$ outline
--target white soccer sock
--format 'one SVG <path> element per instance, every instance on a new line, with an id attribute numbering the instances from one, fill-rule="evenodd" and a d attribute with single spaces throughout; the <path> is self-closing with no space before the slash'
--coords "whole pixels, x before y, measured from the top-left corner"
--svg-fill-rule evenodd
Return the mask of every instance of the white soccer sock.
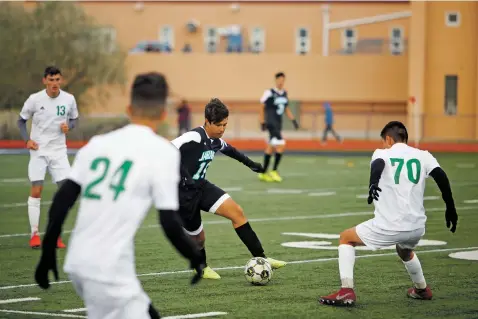
<path id="1" fill-rule="evenodd" d="M 31 232 L 32 236 L 36 233 L 38 232 L 40 215 L 40 206 L 41 200 L 42 199 L 38 198 L 29 197 L 28 200 L 28 212 L 31 229 Z"/>
<path id="2" fill-rule="evenodd" d="M 423 273 L 422 267 L 417 255 L 416 256 L 415 252 L 413 258 L 409 261 L 402 261 L 406 269 L 410 276 L 410 277 L 416 288 L 420 289 L 424 289 L 427 287 L 425 279 Z"/>
<path id="3" fill-rule="evenodd" d="M 339 268 L 340 276 L 342 284 L 342 288 L 354 288 L 353 275 L 355 259 L 355 249 L 352 245 L 342 244 L 338 246 L 339 254 Z"/>

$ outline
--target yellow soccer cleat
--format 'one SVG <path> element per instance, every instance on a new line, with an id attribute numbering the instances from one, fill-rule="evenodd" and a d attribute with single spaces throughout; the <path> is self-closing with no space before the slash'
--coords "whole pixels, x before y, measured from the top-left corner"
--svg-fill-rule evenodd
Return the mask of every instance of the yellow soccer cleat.
<path id="1" fill-rule="evenodd" d="M 280 176 L 277 171 L 271 171 L 269 174 L 270 178 L 275 182 L 282 182 L 282 178 Z"/>
<path id="2" fill-rule="evenodd" d="M 271 258 L 267 258 L 267 260 L 271 266 L 273 268 L 271 269 L 276 269 L 284 267 L 287 263 L 284 261 L 276 260 Z"/>
<path id="3" fill-rule="evenodd" d="M 202 278 L 205 279 L 213 279 L 218 280 L 216 279 L 221 279 L 220 275 L 211 268 L 211 267 L 208 266 L 203 269 L 203 274 Z M 195 269 L 194 272 L 196 273 Z"/>
<path id="4" fill-rule="evenodd" d="M 262 173 L 258 174 L 258 177 L 260 181 L 267 182 L 274 182 L 274 181 L 270 176 L 269 174 L 265 173 Z"/>

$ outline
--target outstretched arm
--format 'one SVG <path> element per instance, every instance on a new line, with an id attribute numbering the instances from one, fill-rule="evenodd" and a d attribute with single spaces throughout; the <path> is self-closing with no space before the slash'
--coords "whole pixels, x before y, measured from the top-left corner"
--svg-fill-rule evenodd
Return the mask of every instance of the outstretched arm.
<path id="1" fill-rule="evenodd" d="M 298 129 L 299 127 L 299 126 L 294 116 L 289 108 L 287 107 L 285 111 L 285 112 L 287 116 L 292 122 L 294 126 L 295 129 Z"/>
<path id="2" fill-rule="evenodd" d="M 446 210 L 445 215 L 447 228 L 450 228 L 450 223 L 451 225 L 450 231 L 454 233 L 456 231 L 456 227 L 458 218 L 449 180 L 446 174 L 442 168 L 436 166 L 429 174 L 435 181 L 440 190 L 442 194 L 442 197 L 446 205 Z"/>
<path id="3" fill-rule="evenodd" d="M 257 163 L 253 161 L 244 154 L 236 149 L 236 148 L 228 144 L 222 140 L 220 141 L 223 143 L 223 147 L 220 151 L 227 156 L 232 158 L 240 162 L 248 167 L 253 171 L 255 172 L 262 173 L 264 170 L 261 164 Z"/>
<path id="4" fill-rule="evenodd" d="M 383 171 L 385 167 L 385 161 L 381 158 L 376 158 L 371 164 L 371 168 L 369 184 L 369 195 L 367 199 L 368 204 L 371 204 L 374 200 L 378 201 L 379 195 L 379 193 L 381 190 L 378 185 Z"/>

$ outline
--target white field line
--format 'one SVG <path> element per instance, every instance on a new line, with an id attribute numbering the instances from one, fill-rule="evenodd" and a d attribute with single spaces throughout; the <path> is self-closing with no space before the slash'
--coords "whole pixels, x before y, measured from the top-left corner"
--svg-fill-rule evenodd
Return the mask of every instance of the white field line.
<path id="1" fill-rule="evenodd" d="M 443 249 L 423 250 L 416 250 L 418 254 L 431 253 L 458 251 L 473 250 L 478 249 L 478 247 L 464 247 L 462 248 L 447 248 Z M 159 272 L 140 274 L 136 276 L 140 277 L 154 277 L 168 275 L 172 275 L 189 273 L 193 272 L 190 270 L 181 270 L 177 271 L 173 271 Z M 299 264 L 312 263 L 325 262 L 329 261 L 338 260 L 338 257 L 332 257 L 328 258 L 321 258 L 317 259 L 305 260 L 289 261 L 288 264 Z M 0 286 L 0 290 L 10 290 L 14 289 L 23 288 L 36 287 L 38 284 L 24 284 L 22 285 Z M 355 258 L 368 258 L 388 256 L 396 256 L 396 252 L 392 253 L 379 253 L 375 254 L 359 255 Z M 214 268 L 214 270 L 231 270 L 242 269 L 245 267 L 242 265 L 240 266 L 234 266 Z M 51 284 L 55 285 L 69 283 L 72 281 L 59 281 L 57 282 L 51 282 Z"/>
<path id="2" fill-rule="evenodd" d="M 37 312 L 24 311 L 14 310 L 0 309 L 0 312 L 7 313 L 17 314 L 21 314 L 35 316 L 57 317 L 68 318 L 87 318 L 86 316 L 82 315 L 63 314 L 59 313 L 55 313 Z"/>
<path id="3" fill-rule="evenodd" d="M 207 312 L 205 313 L 198 313 L 194 314 L 180 315 L 163 317 L 161 318 L 165 319 L 183 319 L 196 318 L 213 317 L 218 316 L 227 315 L 227 312 Z M 86 312 L 87 308 L 77 308 L 75 309 L 71 309 L 63 310 L 63 312 L 69 313 Z"/>
<path id="4" fill-rule="evenodd" d="M 69 309 L 63 310 L 63 312 L 70 313 L 85 312 L 86 312 L 87 308 L 77 308 L 73 309 Z"/>
<path id="5" fill-rule="evenodd" d="M 0 300 L 0 304 L 7 304 L 23 302 L 32 301 L 36 301 L 41 300 L 41 298 L 35 297 L 28 297 L 24 298 L 10 299 L 4 300 Z"/>
<path id="6" fill-rule="evenodd" d="M 370 211 L 358 212 L 351 212 L 331 214 L 312 215 L 304 216 L 289 216 L 277 217 L 255 218 L 247 219 L 251 222 L 271 222 L 282 221 L 299 220 L 322 219 L 341 217 L 372 215 L 374 211 L 371 209 Z M 229 226 L 230 221 L 226 219 L 219 219 L 221 220 L 205 221 L 202 223 L 205 225 L 228 224 Z M 15 234 L 6 234 L 0 235 L 0 239 L 3 238 L 20 237 L 31 236 L 31 233 L 19 233 Z M 456 210 L 474 210 L 478 209 L 478 207 L 474 206 L 465 206 L 463 207 L 457 207 Z M 445 210 L 444 206 L 443 208 L 430 208 L 426 209 L 426 212 L 443 211 Z M 156 224 L 142 226 L 141 228 L 155 228 L 160 226 Z M 71 233 L 73 230 L 66 230 L 61 233 Z M 40 233 L 38 234 L 42 235 L 45 233 Z"/>
<path id="7" fill-rule="evenodd" d="M 478 203 L 478 199 L 473 199 L 475 200 L 465 200 L 464 203 L 467 204 L 474 204 Z"/>

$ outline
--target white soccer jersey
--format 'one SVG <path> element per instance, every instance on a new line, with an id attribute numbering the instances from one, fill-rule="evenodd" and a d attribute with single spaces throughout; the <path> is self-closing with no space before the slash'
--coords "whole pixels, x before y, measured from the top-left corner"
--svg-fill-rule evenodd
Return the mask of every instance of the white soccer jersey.
<path id="1" fill-rule="evenodd" d="M 77 153 L 69 178 L 81 186 L 81 192 L 76 223 L 71 237 L 64 267 L 65 272 L 100 282 L 126 283 L 136 279 L 134 251 L 134 238 L 136 233 L 152 204 L 158 209 L 175 210 L 179 209 L 178 190 L 180 175 L 180 155 L 178 150 L 167 140 L 155 134 L 150 128 L 132 124 L 112 132 L 94 137 Z"/>
<path id="2" fill-rule="evenodd" d="M 31 150 L 31 154 L 35 154 L 41 156 L 50 155 L 57 152 L 66 151 L 66 137 L 59 126 L 63 123 L 68 123 L 68 119 L 76 119 L 78 116 L 78 111 L 76 101 L 73 95 L 61 90 L 59 94 L 56 98 L 49 97 L 45 89 L 29 96 L 20 112 L 20 116 L 25 120 L 32 118 L 32 122 L 30 138 L 37 143 L 39 147 L 37 151 Z"/>
<path id="3" fill-rule="evenodd" d="M 426 217 L 423 204 L 425 185 L 425 181 L 429 174 L 434 168 L 439 167 L 437 160 L 427 151 L 423 151 L 409 146 L 403 143 L 397 143 L 388 149 L 377 149 L 372 156 L 372 163 L 375 159 L 382 158 L 385 162 L 385 167 L 378 185 L 382 190 L 378 201 L 374 201 L 375 209 L 374 225 L 384 230 L 403 231 L 409 231 L 425 227 Z"/>

